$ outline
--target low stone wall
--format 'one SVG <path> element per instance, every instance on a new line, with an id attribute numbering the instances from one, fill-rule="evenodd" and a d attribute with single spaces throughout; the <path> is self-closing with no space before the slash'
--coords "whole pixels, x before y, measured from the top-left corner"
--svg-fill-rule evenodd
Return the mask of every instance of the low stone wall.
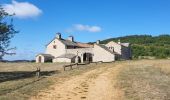
<path id="1" fill-rule="evenodd" d="M 53 62 L 62 62 L 71 63 L 73 61 L 71 59 L 67 58 L 57 58 L 53 59 Z"/>

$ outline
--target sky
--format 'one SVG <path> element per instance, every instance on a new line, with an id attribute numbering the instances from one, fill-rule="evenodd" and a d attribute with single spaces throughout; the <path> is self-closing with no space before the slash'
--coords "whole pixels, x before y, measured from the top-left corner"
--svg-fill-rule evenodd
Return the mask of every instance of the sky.
<path id="1" fill-rule="evenodd" d="M 85 42 L 94 42 L 98 40 L 103 40 L 108 38 L 124 36 L 130 35 L 143 34 L 153 35 L 154 36 L 162 34 L 170 34 L 170 0 L 0 0 L 0 4 L 7 12 L 11 14 L 15 13 L 14 20 L 15 29 L 19 31 L 11 41 L 11 47 L 16 47 L 17 49 L 13 52 L 16 52 L 16 55 L 10 56 L 5 56 L 5 59 L 10 60 L 26 59 L 28 60 L 35 59 L 35 55 L 39 53 L 45 53 L 45 45 L 49 43 L 55 36 L 57 32 L 61 33 L 63 38 L 67 38 L 68 36 L 73 35 L 76 41 Z"/>

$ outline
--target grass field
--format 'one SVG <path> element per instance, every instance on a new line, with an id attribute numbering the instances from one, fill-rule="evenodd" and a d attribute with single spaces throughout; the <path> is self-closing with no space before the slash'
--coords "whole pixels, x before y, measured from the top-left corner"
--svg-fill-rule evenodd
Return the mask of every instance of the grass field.
<path id="1" fill-rule="evenodd" d="M 84 66 L 84 65 L 78 67 L 80 68 L 76 68 L 73 70 L 69 71 L 63 71 L 63 67 L 61 67 L 65 64 L 61 63 L 47 63 L 43 64 L 29 63 L 0 63 L 0 100 L 23 100 L 28 99 L 32 96 L 34 96 L 40 91 L 44 89 L 57 82 L 58 78 L 60 80 L 65 80 L 72 76 L 83 73 L 83 72 L 96 68 L 95 66 L 88 65 Z M 36 70 L 36 66 L 40 66 L 41 70 L 41 77 L 39 78 L 37 78 L 34 71 Z"/>
<path id="2" fill-rule="evenodd" d="M 123 95 L 124 95 L 124 99 L 133 100 L 170 100 L 170 61 L 168 60 L 144 60 L 140 61 L 137 61 L 128 63 L 126 67 L 119 73 L 118 77 L 118 81 L 116 87 L 121 90 Z"/>
<path id="3" fill-rule="evenodd" d="M 137 60 L 133 61 L 121 61 L 110 63 L 83 65 L 76 67 L 72 70 L 64 71 L 62 67 L 65 64 L 57 63 L 47 63 L 43 64 L 27 63 L 0 63 L 0 100 L 25 100 L 30 99 L 35 100 L 52 100 L 50 99 L 57 100 L 65 100 L 69 99 L 74 100 L 79 100 L 83 99 L 92 100 L 148 100 L 170 100 L 170 60 Z M 36 66 L 40 66 L 41 70 L 41 77 L 37 78 L 35 75 Z M 107 90 L 109 92 L 103 92 Z"/>

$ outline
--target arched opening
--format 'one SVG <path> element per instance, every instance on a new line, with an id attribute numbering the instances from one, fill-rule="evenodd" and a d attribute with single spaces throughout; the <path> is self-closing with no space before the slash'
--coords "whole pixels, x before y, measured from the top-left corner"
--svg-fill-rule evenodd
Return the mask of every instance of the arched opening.
<path id="1" fill-rule="evenodd" d="M 93 58 L 92 59 L 92 54 L 90 53 L 84 53 L 83 56 L 83 62 L 88 62 L 88 63 L 92 62 Z"/>
<path id="2" fill-rule="evenodd" d="M 42 59 L 40 55 L 38 58 L 38 62 L 41 63 L 42 61 Z"/>
<path id="3" fill-rule="evenodd" d="M 74 62 L 75 63 L 81 63 L 81 58 L 78 56 L 76 56 Z"/>
<path id="4" fill-rule="evenodd" d="M 82 58 L 78 57 L 78 63 L 81 63 L 81 59 Z"/>

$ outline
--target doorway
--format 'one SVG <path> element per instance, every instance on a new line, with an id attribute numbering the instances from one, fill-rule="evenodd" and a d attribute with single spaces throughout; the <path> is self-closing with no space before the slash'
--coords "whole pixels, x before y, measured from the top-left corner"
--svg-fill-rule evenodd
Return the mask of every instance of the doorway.
<path id="1" fill-rule="evenodd" d="M 92 59 L 92 54 L 90 53 L 84 53 L 83 56 L 83 62 L 88 62 L 88 63 L 92 62 L 93 58 Z"/>
<path id="2" fill-rule="evenodd" d="M 42 59 L 42 57 L 40 55 L 38 58 L 38 62 L 41 63 Z"/>

